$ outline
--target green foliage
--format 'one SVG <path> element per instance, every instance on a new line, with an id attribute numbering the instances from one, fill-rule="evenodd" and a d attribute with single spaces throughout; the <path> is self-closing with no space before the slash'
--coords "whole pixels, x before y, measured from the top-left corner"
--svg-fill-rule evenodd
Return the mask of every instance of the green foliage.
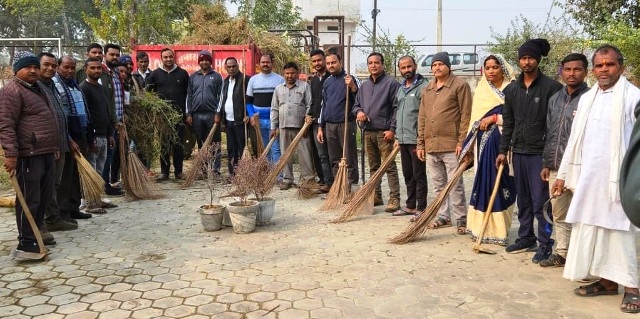
<path id="1" fill-rule="evenodd" d="M 601 35 L 600 31 L 607 27 L 607 24 L 613 20 L 624 24 L 630 28 L 636 28 L 640 27 L 640 3 L 636 0 L 567 0 L 563 3 L 557 0 L 555 4 L 562 8 L 584 27 L 585 31 L 593 35 Z"/>
<path id="2" fill-rule="evenodd" d="M 297 29 L 301 27 L 301 19 L 299 7 L 295 7 L 292 0 L 231 0 L 231 3 L 237 4 L 239 15 L 247 18 L 251 25 L 265 30 L 276 29 Z"/>
<path id="3" fill-rule="evenodd" d="M 404 55 L 416 56 L 416 52 L 415 47 L 411 44 L 418 41 L 409 41 L 402 33 L 393 38 L 391 37 L 388 30 L 383 30 L 378 26 L 375 43 L 376 47 L 375 51 L 381 53 L 384 57 L 385 61 L 384 63 L 386 72 L 389 74 L 393 74 L 397 66 L 397 60 Z M 365 24 L 361 24 L 362 29 L 365 37 L 365 41 L 373 46 L 373 31 Z M 372 53 L 372 48 L 368 48 L 364 49 L 360 49 L 366 54 Z"/>
<path id="4" fill-rule="evenodd" d="M 587 41 L 581 36 L 578 30 L 571 29 L 566 20 L 562 19 L 549 19 L 545 25 L 536 24 L 522 15 L 511 21 L 511 27 L 507 29 L 504 34 L 500 34 L 491 28 L 491 35 L 494 40 L 488 44 L 488 49 L 490 53 L 502 54 L 505 58 L 514 68 L 518 69 L 518 62 L 517 51 L 520 46 L 529 39 L 540 38 L 544 38 L 548 40 L 551 46 L 551 50 L 548 57 L 543 58 L 540 64 L 541 70 L 548 76 L 552 77 L 556 75 L 559 62 L 568 54 L 574 52 L 584 52 L 589 46 Z"/>
<path id="5" fill-rule="evenodd" d="M 609 19 L 603 26 L 596 30 L 597 33 L 601 35 L 601 40 L 617 47 L 621 50 L 625 59 L 626 70 L 633 75 L 636 79 L 640 79 L 640 55 L 637 54 L 640 52 L 640 30 L 631 26 L 624 21 Z"/>

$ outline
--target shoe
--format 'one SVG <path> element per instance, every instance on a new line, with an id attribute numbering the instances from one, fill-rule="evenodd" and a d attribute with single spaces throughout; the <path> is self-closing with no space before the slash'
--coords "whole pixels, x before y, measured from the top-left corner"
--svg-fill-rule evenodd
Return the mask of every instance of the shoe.
<path id="1" fill-rule="evenodd" d="M 176 173 L 175 175 L 175 179 L 177 180 L 181 180 L 185 178 L 184 177 L 183 173 Z"/>
<path id="2" fill-rule="evenodd" d="M 40 251 L 38 244 L 35 242 L 30 242 L 20 241 L 16 249 L 16 251 L 20 252 L 29 253 L 33 253 L 37 254 L 41 252 Z M 49 252 L 48 251 L 45 247 L 45 252 Z"/>
<path id="3" fill-rule="evenodd" d="M 111 196 L 123 196 L 124 194 L 124 192 L 120 189 L 114 188 L 109 185 L 105 187 L 105 194 Z"/>
<path id="4" fill-rule="evenodd" d="M 158 174 L 156 177 L 156 181 L 161 182 L 159 181 L 164 181 L 168 180 L 168 174 Z"/>
<path id="5" fill-rule="evenodd" d="M 44 246 L 49 246 L 56 245 L 56 242 L 53 235 L 51 234 L 45 226 L 39 229 L 42 237 L 43 243 L 46 245 Z"/>
<path id="6" fill-rule="evenodd" d="M 535 251 L 537 248 L 537 244 L 535 239 L 527 239 L 517 238 L 514 244 L 508 246 L 505 250 L 508 253 L 512 253 L 512 254 L 525 252 L 526 251 Z"/>
<path id="7" fill-rule="evenodd" d="M 532 259 L 532 262 L 537 264 L 541 261 L 548 259 L 551 256 L 552 252 L 552 245 L 542 245 L 540 246 L 539 246 L 536 253 Z"/>
<path id="8" fill-rule="evenodd" d="M 73 223 L 68 222 L 62 219 L 60 219 L 56 222 L 52 223 L 46 223 L 46 225 L 47 229 L 51 232 L 60 231 L 66 231 L 78 229 L 77 220 L 75 224 Z"/>
<path id="9" fill-rule="evenodd" d="M 553 254 L 548 258 L 540 261 L 539 264 L 542 267 L 562 267 L 566 264 L 566 259 L 558 254 Z"/>
<path id="10" fill-rule="evenodd" d="M 321 190 L 319 191 L 325 194 L 329 192 L 331 188 L 332 187 L 328 185 L 324 185 L 322 186 L 321 186 L 319 190 Z"/>
<path id="11" fill-rule="evenodd" d="M 374 200 L 374 206 L 380 206 L 384 205 L 384 203 L 381 197 L 377 195 L 375 195 Z"/>
<path id="12" fill-rule="evenodd" d="M 284 182 L 280 182 L 279 185 L 279 189 L 282 190 L 287 190 L 291 188 L 292 184 Z"/>
<path id="13" fill-rule="evenodd" d="M 111 187 L 117 189 L 122 189 L 122 187 L 123 187 L 121 182 L 120 181 L 116 181 L 118 182 L 110 183 L 110 185 Z"/>
<path id="14" fill-rule="evenodd" d="M 92 218 L 92 214 L 82 212 L 78 211 L 79 212 L 74 212 L 70 214 L 70 217 L 74 219 L 87 219 Z"/>
<path id="15" fill-rule="evenodd" d="M 70 217 L 68 217 L 64 219 L 65 222 L 77 225 L 78 224 L 77 220 L 74 219 Z"/>
<path id="16" fill-rule="evenodd" d="M 112 202 L 101 201 L 101 208 L 117 208 L 118 206 L 118 205 L 111 203 Z"/>
<path id="17" fill-rule="evenodd" d="M 399 210 L 400 208 L 400 202 L 399 198 L 390 198 L 390 199 L 386 206 L 385 207 L 385 212 L 395 212 Z M 374 201 L 375 203 L 375 198 Z"/>

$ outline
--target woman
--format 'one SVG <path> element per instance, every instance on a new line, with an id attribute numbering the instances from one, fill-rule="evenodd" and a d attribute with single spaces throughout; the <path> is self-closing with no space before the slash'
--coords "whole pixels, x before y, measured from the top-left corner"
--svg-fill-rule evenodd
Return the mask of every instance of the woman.
<path id="1" fill-rule="evenodd" d="M 502 116 L 502 106 L 504 102 L 504 95 L 502 91 L 510 82 L 514 80 L 513 69 L 500 55 L 490 55 L 484 61 L 484 76 L 479 82 L 474 94 L 471 120 L 476 122 L 470 124 L 469 138 L 475 135 L 476 172 L 473 185 L 467 219 L 467 231 L 475 240 L 482 230 L 484 212 L 486 212 L 497 175 L 497 169 L 494 162 L 498 152 L 501 134 Z M 512 217 L 512 207 L 516 198 L 516 192 L 513 178 L 509 173 L 509 167 L 505 166 L 500 180 L 499 189 L 492 208 L 487 227 L 482 238 L 483 243 L 504 245 L 508 243 L 507 235 L 511 225 Z"/>

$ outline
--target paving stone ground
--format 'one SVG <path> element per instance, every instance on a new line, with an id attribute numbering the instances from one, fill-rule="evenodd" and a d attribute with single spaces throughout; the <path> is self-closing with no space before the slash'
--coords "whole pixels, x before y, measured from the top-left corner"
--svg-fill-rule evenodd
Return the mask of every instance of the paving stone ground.
<path id="1" fill-rule="evenodd" d="M 109 210 L 108 214 L 79 221 L 80 228 L 75 231 L 54 233 L 58 243 L 45 262 L 16 262 L 8 256 L 17 243 L 14 214 L 8 209 L 0 210 L 0 318 L 277 318 L 281 319 L 322 318 L 609 318 L 626 318 L 618 309 L 622 295 L 585 298 L 574 296 L 572 290 L 580 284 L 562 279 L 562 268 L 544 269 L 530 262 L 533 253 L 506 254 L 500 246 L 490 246 L 499 253 L 495 255 L 474 254 L 470 237 L 455 234 L 455 227 L 431 231 L 423 240 L 407 245 L 388 245 L 387 239 L 401 231 L 408 223 L 408 217 L 392 217 L 379 206 L 374 215 L 363 216 L 344 224 L 328 223 L 337 213 L 316 212 L 322 201 L 318 198 L 303 200 L 297 198 L 295 189 L 284 191 L 275 190 L 276 213 L 270 225 L 260 227 L 252 234 L 235 234 L 230 227 L 217 232 L 203 232 L 196 208 L 206 202 L 207 190 L 200 184 L 182 191 L 175 182 L 162 184 L 169 196 L 163 200 L 130 202 L 120 198 L 111 199 L 120 206 Z M 468 173 L 465 177 L 467 188 L 472 184 Z M 515 223 L 511 230 L 513 239 L 518 228 Z"/>

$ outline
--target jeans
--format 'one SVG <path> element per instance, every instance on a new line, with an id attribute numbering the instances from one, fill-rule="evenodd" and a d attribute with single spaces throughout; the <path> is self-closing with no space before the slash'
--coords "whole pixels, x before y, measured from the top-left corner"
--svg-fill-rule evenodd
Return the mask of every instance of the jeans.
<path id="1" fill-rule="evenodd" d="M 198 112 L 193 114 L 192 115 L 192 126 L 197 144 L 199 149 L 201 149 L 204 142 L 213 126 L 214 118 L 214 112 Z M 221 165 L 221 155 L 220 157 L 221 144 L 216 157 L 214 160 L 214 171 L 219 173 Z M 215 133 L 214 133 L 212 142 L 220 144 L 221 143 L 221 129 L 219 126 Z"/>
<path id="2" fill-rule="evenodd" d="M 321 177 L 321 181 L 326 185 L 333 185 L 333 174 L 331 164 L 329 157 L 328 148 L 327 143 L 320 143 L 317 139 L 318 125 L 313 123 L 313 140 L 316 148 L 320 163 L 321 169 L 321 175 L 319 171 L 317 176 Z M 318 166 L 316 164 L 316 169 Z"/>
<path id="3" fill-rule="evenodd" d="M 87 160 L 91 165 L 98 173 L 102 173 L 106 162 L 107 156 L 107 147 L 108 149 L 107 141 L 107 137 L 95 137 L 95 146 L 99 149 L 96 153 L 89 151 L 87 155 Z"/>

